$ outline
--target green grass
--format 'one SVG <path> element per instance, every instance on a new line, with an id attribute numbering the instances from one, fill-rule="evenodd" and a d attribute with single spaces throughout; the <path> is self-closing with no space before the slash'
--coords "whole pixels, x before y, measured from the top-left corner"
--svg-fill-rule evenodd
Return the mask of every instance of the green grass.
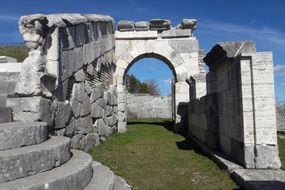
<path id="1" fill-rule="evenodd" d="M 172 131 L 173 126 L 172 122 L 160 119 L 149 119 L 145 120 L 132 120 L 128 125 L 128 132 L 125 134 L 116 134 L 107 140 L 107 142 L 91 150 L 90 152 L 94 159 L 99 161 L 108 166 L 117 174 L 125 178 L 134 190 L 208 190 L 216 190 L 238 189 L 238 186 L 234 183 L 226 172 L 219 169 L 219 167 L 212 161 L 191 141 L 178 134 L 174 134 Z"/>
<path id="2" fill-rule="evenodd" d="M 28 55 L 28 48 L 27 48 L 24 46 L 1 46 L 0 49 L 0 56 L 8 56 L 16 58 L 18 62 L 23 62 L 23 61 Z"/>
<path id="3" fill-rule="evenodd" d="M 282 165 L 281 169 L 285 170 L 285 139 L 279 138 L 278 137 L 279 152 L 279 154 Z"/>

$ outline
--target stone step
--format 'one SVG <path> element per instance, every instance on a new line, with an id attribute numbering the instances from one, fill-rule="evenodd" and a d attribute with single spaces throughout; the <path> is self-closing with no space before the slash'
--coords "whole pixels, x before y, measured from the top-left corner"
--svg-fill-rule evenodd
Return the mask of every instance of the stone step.
<path id="1" fill-rule="evenodd" d="M 92 171 L 92 160 L 91 156 L 84 152 L 80 151 L 72 150 L 73 155 L 71 159 L 66 163 L 57 168 L 31 176 L 25 178 L 21 178 L 13 181 L 8 182 L 0 183 L 0 189 L 3 190 L 44 190 L 42 189 L 51 190 L 81 190 L 85 188 L 90 181 L 92 177 L 93 172 Z"/>
<path id="2" fill-rule="evenodd" d="M 47 139 L 48 135 L 48 133 L 47 124 L 43 122 L 29 122 L 25 123 L 21 122 L 13 122 L 11 123 L 1 123 L 0 126 L 0 150 L 2 150 L 14 148 L 31 145 L 37 144 L 41 143 Z"/>
<path id="3" fill-rule="evenodd" d="M 100 163 L 95 161 L 94 160 L 92 164 L 93 170 L 93 177 L 91 181 L 88 185 L 84 190 L 113 190 L 114 181 L 114 177 L 115 177 L 113 173 L 108 167 L 104 166 Z"/>
<path id="4" fill-rule="evenodd" d="M 70 139 L 65 137 L 52 136 L 51 138 L 41 144 L 12 149 L 0 151 L 0 182 L 5 182 L 32 175 L 49 170 L 53 168 L 61 165 L 69 160 L 71 156 L 70 147 Z"/>
<path id="5" fill-rule="evenodd" d="M 7 95 L 5 94 L 0 94 L 0 109 L 2 107 L 6 107 L 6 105 Z"/>
<path id="6" fill-rule="evenodd" d="M 0 94 L 14 95 L 15 93 L 16 82 L 12 81 L 1 81 L 0 84 Z"/>
<path id="7" fill-rule="evenodd" d="M 6 123 L 11 122 L 12 118 L 12 109 L 9 107 L 0 107 L 0 123 Z"/>
<path id="8" fill-rule="evenodd" d="M 114 183 L 114 185 L 113 190 L 131 190 L 130 184 L 129 186 L 126 181 L 122 178 L 118 176 L 115 176 Z"/>

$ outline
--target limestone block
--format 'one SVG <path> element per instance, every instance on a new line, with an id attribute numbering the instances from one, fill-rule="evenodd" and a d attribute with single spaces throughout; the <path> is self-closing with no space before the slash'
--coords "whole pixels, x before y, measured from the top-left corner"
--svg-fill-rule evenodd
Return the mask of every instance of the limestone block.
<path id="1" fill-rule="evenodd" d="M 126 104 L 124 103 L 119 103 L 118 106 L 118 111 L 123 111 L 123 113 L 126 109 Z"/>
<path id="2" fill-rule="evenodd" d="M 113 107 L 109 105 L 106 106 L 105 115 L 106 117 L 112 115 L 113 111 Z"/>
<path id="3" fill-rule="evenodd" d="M 118 118 L 119 122 L 125 122 L 126 120 L 126 113 L 124 112 L 119 112 L 118 114 Z M 139 113 L 142 114 L 146 112 L 144 112 Z M 150 117 L 144 117 L 147 118 L 152 118 Z"/>
<path id="4" fill-rule="evenodd" d="M 77 118 L 80 116 L 82 108 L 82 103 L 77 100 L 78 99 L 73 98 L 71 101 L 72 111 L 74 117 Z"/>
<path id="5" fill-rule="evenodd" d="M 43 98 L 39 96 L 33 96 L 35 97 L 31 97 L 11 98 L 7 99 L 7 107 L 11 107 L 13 112 L 13 120 L 16 121 L 30 122 L 35 121 L 43 121 L 48 123 L 50 126 L 53 120 L 53 107 L 50 101 L 50 100 Z"/>
<path id="6" fill-rule="evenodd" d="M 12 109 L 10 108 L 4 107 L 0 107 L 0 123 L 7 123 L 12 121 Z"/>
<path id="7" fill-rule="evenodd" d="M 72 118 L 71 116 L 66 124 L 65 133 L 64 131 L 64 136 L 71 137 L 73 137 L 75 133 L 75 129 L 76 123 L 77 122 L 75 117 L 72 116 Z"/>
<path id="8" fill-rule="evenodd" d="M 164 31 L 161 33 L 161 37 L 164 38 L 188 38 L 192 36 L 192 30 L 190 29 L 171 29 L 169 30 Z"/>
<path id="9" fill-rule="evenodd" d="M 183 19 L 180 26 L 181 29 L 191 29 L 193 31 L 196 29 L 197 21 L 196 19 Z"/>
<path id="10" fill-rule="evenodd" d="M 40 50 L 33 50 L 29 52 L 29 56 L 26 58 L 22 64 L 22 70 L 20 74 L 19 80 L 16 85 L 16 89 L 15 90 L 17 94 L 29 96 L 32 95 L 38 95 L 42 92 L 41 85 L 41 78 L 45 69 L 44 66 L 44 61 L 42 56 L 43 56 Z"/>
<path id="11" fill-rule="evenodd" d="M 183 40 L 183 43 L 182 40 L 169 40 L 168 45 L 169 43 L 169 46 L 173 48 L 176 51 L 174 52 L 181 53 L 187 53 L 198 52 L 199 48 L 199 45 L 197 40 L 195 39 L 191 39 L 187 40 Z"/>
<path id="12" fill-rule="evenodd" d="M 94 65 L 92 64 L 88 64 L 87 67 L 87 72 L 89 75 L 93 75 L 95 70 Z"/>
<path id="13" fill-rule="evenodd" d="M 63 81 L 65 80 L 71 76 L 72 76 L 75 69 L 75 61 L 74 57 L 73 50 L 68 50 L 70 51 L 65 51 L 61 53 L 60 72 L 59 70 L 60 76 L 59 76 Z"/>
<path id="14" fill-rule="evenodd" d="M 85 81 L 85 90 L 88 95 L 91 96 L 92 91 L 91 86 L 90 86 L 88 81 Z"/>
<path id="15" fill-rule="evenodd" d="M 95 128 L 95 132 L 99 134 L 100 138 L 101 136 L 105 137 L 109 137 L 110 136 L 112 132 L 111 128 L 107 125 L 105 123 L 103 119 L 99 119 L 97 123 L 96 121 L 94 127 Z"/>
<path id="16" fill-rule="evenodd" d="M 104 116 L 105 109 L 100 105 L 101 103 L 100 99 L 98 100 L 93 103 L 92 102 L 91 109 L 91 116 L 94 118 L 103 118 Z"/>
<path id="17" fill-rule="evenodd" d="M 67 27 L 61 28 L 59 30 L 59 34 L 60 46 L 62 49 L 60 50 L 64 51 L 72 49 L 75 47 L 75 41 L 74 41 L 76 33 L 75 35 L 75 27 L 73 26 L 69 27 Z"/>
<path id="18" fill-rule="evenodd" d="M 179 54 L 175 53 L 173 54 L 172 55 L 172 56 L 170 60 L 171 60 L 171 62 L 175 69 L 184 64 L 184 62 L 182 58 Z M 185 70 L 184 71 L 185 73 Z"/>
<path id="19" fill-rule="evenodd" d="M 138 31 L 140 32 L 134 31 L 128 31 L 124 32 L 116 31 L 115 36 L 116 41 L 128 39 L 133 40 L 140 40 L 138 39 L 143 40 L 156 39 L 158 38 L 158 34 L 157 31 Z"/>
<path id="20" fill-rule="evenodd" d="M 118 133 L 126 133 L 127 131 L 127 126 L 126 122 L 118 122 Z"/>
<path id="21" fill-rule="evenodd" d="M 82 46 L 83 44 L 87 44 L 89 42 L 89 38 L 87 29 L 87 25 L 85 24 L 79 24 L 75 26 L 75 43 L 76 47 Z"/>
<path id="22" fill-rule="evenodd" d="M 100 86 L 96 86 L 92 91 L 90 98 L 91 103 L 93 103 L 99 99 L 103 97 L 103 87 L 101 84 Z"/>
<path id="23" fill-rule="evenodd" d="M 93 130 L 92 123 L 92 119 L 90 115 L 88 115 L 84 117 L 80 117 L 78 120 L 78 123 L 76 125 L 76 133 L 80 133 L 84 134 L 91 133 Z"/>
<path id="24" fill-rule="evenodd" d="M 156 41 L 157 40 L 145 40 L 145 49 L 146 53 L 153 53 L 154 51 L 154 45 Z"/>
<path id="25" fill-rule="evenodd" d="M 80 116 L 85 116 L 90 114 L 91 112 L 91 105 L 89 96 L 88 96 L 86 92 L 84 100 L 82 104 L 82 108 L 80 114 Z"/>
<path id="26" fill-rule="evenodd" d="M 81 103 L 83 103 L 85 96 L 85 83 L 81 82 L 82 83 L 76 83 L 73 85 L 72 94 L 72 99 L 76 99 L 77 100 Z"/>
<path id="27" fill-rule="evenodd" d="M 80 149 L 80 142 L 83 136 L 83 134 L 78 134 L 74 135 L 71 139 L 71 147 L 74 149 Z"/>
<path id="28" fill-rule="evenodd" d="M 125 52 L 129 50 L 129 47 L 130 41 L 124 40 L 116 40 L 115 56 L 115 57 L 117 61 L 119 57 Z M 117 31 L 116 34 L 118 33 Z"/>
<path id="29" fill-rule="evenodd" d="M 116 65 L 116 66 L 121 68 L 122 69 L 126 69 L 128 67 L 128 63 L 122 59 L 121 58 L 117 60 Z"/>
<path id="30" fill-rule="evenodd" d="M 169 30 L 171 27 L 171 22 L 170 20 L 158 19 L 152 19 L 150 22 L 150 30 Z"/>
<path id="31" fill-rule="evenodd" d="M 279 157 L 278 147 L 276 144 L 275 146 L 269 145 L 257 145 L 256 148 L 256 154 L 257 156 L 255 158 L 255 168 L 260 169 L 269 169 L 267 168 L 274 169 L 278 169 L 281 167 L 281 163 Z"/>
<path id="32" fill-rule="evenodd" d="M 70 63 L 73 63 L 73 68 L 74 68 L 73 72 L 74 72 L 82 68 L 84 63 L 83 56 L 83 48 L 81 47 L 76 47 L 78 48 L 74 48 L 72 52 L 73 52 L 73 59 L 74 61 Z"/>
<path id="33" fill-rule="evenodd" d="M 148 31 L 149 29 L 149 22 L 141 21 L 137 21 L 139 22 L 135 22 L 135 30 L 138 31 Z"/>
<path id="34" fill-rule="evenodd" d="M 120 93 L 120 95 L 125 94 L 126 90 L 126 86 L 122 84 L 117 84 L 118 97 L 119 95 Z"/>
<path id="35" fill-rule="evenodd" d="M 60 129 L 66 127 L 66 125 L 71 117 L 72 109 L 69 103 L 61 102 L 55 102 L 56 105 L 55 118 L 54 128 L 56 129 Z"/>
<path id="36" fill-rule="evenodd" d="M 90 133 L 88 134 L 84 137 L 82 138 L 80 142 L 81 150 L 84 150 L 86 152 L 92 148 L 99 144 L 99 135 L 96 133 Z"/>
<path id="37" fill-rule="evenodd" d="M 146 51 L 145 48 L 146 45 L 144 40 L 132 40 L 130 44 L 130 48 L 129 51 L 133 58 L 136 58 L 141 55 L 145 54 Z"/>
<path id="38" fill-rule="evenodd" d="M 105 118 L 105 122 L 109 127 L 113 127 L 117 122 L 117 117 L 114 115 L 110 116 Z"/>
<path id="39" fill-rule="evenodd" d="M 124 31 L 133 31 L 135 28 L 134 23 L 133 21 L 121 20 L 123 21 L 119 21 L 118 24 L 118 30 L 123 32 Z"/>
<path id="40" fill-rule="evenodd" d="M 85 80 L 85 74 L 82 69 L 81 69 L 77 71 L 74 75 L 76 81 L 79 82 L 84 82 Z"/>
<path id="41" fill-rule="evenodd" d="M 95 56 L 95 42 L 93 41 L 91 42 L 83 45 L 83 59 L 84 65 L 92 63 L 96 57 Z"/>

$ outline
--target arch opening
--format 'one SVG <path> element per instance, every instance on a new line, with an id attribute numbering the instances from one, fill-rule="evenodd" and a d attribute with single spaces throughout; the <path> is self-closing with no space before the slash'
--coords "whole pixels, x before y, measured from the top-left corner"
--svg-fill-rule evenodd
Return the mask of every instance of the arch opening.
<path id="1" fill-rule="evenodd" d="M 165 62 L 165 59 L 155 57 L 149 54 L 147 55 L 143 55 L 138 57 L 131 62 L 125 72 L 124 77 L 124 83 L 126 87 L 126 104 L 127 118 L 167 118 L 174 119 L 175 103 L 174 105 L 175 95 L 174 90 L 175 72 L 170 63 Z"/>
<path id="2" fill-rule="evenodd" d="M 124 84 L 126 84 L 126 76 L 130 69 L 133 65 L 141 60 L 149 58 L 151 58 L 159 60 L 168 66 L 168 67 L 171 71 L 173 76 L 174 81 L 177 82 L 177 75 L 174 67 L 170 60 L 169 60 L 165 57 L 159 54 L 155 53 L 145 53 L 140 55 L 135 58 L 130 62 L 125 70 L 123 77 Z"/>

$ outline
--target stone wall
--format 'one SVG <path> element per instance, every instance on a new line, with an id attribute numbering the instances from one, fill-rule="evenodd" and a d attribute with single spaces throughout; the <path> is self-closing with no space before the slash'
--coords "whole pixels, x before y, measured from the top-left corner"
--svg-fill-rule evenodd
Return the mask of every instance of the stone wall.
<path id="1" fill-rule="evenodd" d="M 184 125 L 184 115 L 188 115 L 184 111 L 185 106 L 183 105 L 189 103 L 189 94 L 188 85 L 185 81 L 192 75 L 205 74 L 204 63 L 200 61 L 200 50 L 198 41 L 194 34 L 197 23 L 196 19 L 183 19 L 180 25 L 176 26 L 172 26 L 170 20 L 158 19 L 154 19 L 147 22 L 119 21 L 118 25 L 118 31 L 115 32 L 116 49 L 115 54 L 117 67 L 114 76 L 114 80 L 118 87 L 119 113 L 119 122 L 118 126 L 120 132 L 124 132 L 127 130 L 126 125 L 126 95 L 125 76 L 131 66 L 137 61 L 144 58 L 155 58 L 159 59 L 167 64 L 173 73 L 175 81 L 174 87 L 175 101 L 175 111 L 174 115 L 175 123 L 175 130 L 179 131 Z"/>
<path id="2" fill-rule="evenodd" d="M 154 96 L 147 94 L 132 94 L 128 93 L 127 96 L 127 117 L 130 118 L 172 118 L 172 98 L 169 96 L 164 97 L 158 96 Z"/>
<path id="3" fill-rule="evenodd" d="M 276 109 L 277 119 L 277 128 L 278 132 L 282 133 L 283 135 L 285 132 L 285 106 L 284 104 L 282 105 L 277 105 Z"/>
<path id="4" fill-rule="evenodd" d="M 109 135 L 117 130 L 117 92 L 116 87 L 112 85 L 113 81 L 113 73 L 115 69 L 114 58 L 114 51 L 115 47 L 114 38 L 114 21 L 110 16 L 92 15 L 68 14 L 57 14 L 55 15 L 34 15 L 21 17 L 20 22 L 20 30 L 23 35 L 26 45 L 30 50 L 29 55 L 23 63 L 19 81 L 16 86 L 16 94 L 20 97 L 16 98 L 9 98 L 7 104 L 12 107 L 15 121 L 43 121 L 47 122 L 53 134 L 64 135 L 71 138 L 72 148 L 80 149 L 85 151 L 105 140 Z"/>
<path id="5" fill-rule="evenodd" d="M 234 43 L 222 43 L 217 45 L 209 52 L 204 60 L 209 65 L 209 71 L 207 74 L 207 95 L 198 99 L 191 100 L 189 104 L 189 132 L 205 144 L 212 148 L 219 150 L 229 156 L 238 163 L 247 168 L 280 168 L 280 162 L 278 153 L 275 106 L 272 54 L 269 52 L 260 53 L 255 51 L 255 44 L 252 42 L 236 42 Z M 190 92 L 196 91 L 190 85 Z"/>

